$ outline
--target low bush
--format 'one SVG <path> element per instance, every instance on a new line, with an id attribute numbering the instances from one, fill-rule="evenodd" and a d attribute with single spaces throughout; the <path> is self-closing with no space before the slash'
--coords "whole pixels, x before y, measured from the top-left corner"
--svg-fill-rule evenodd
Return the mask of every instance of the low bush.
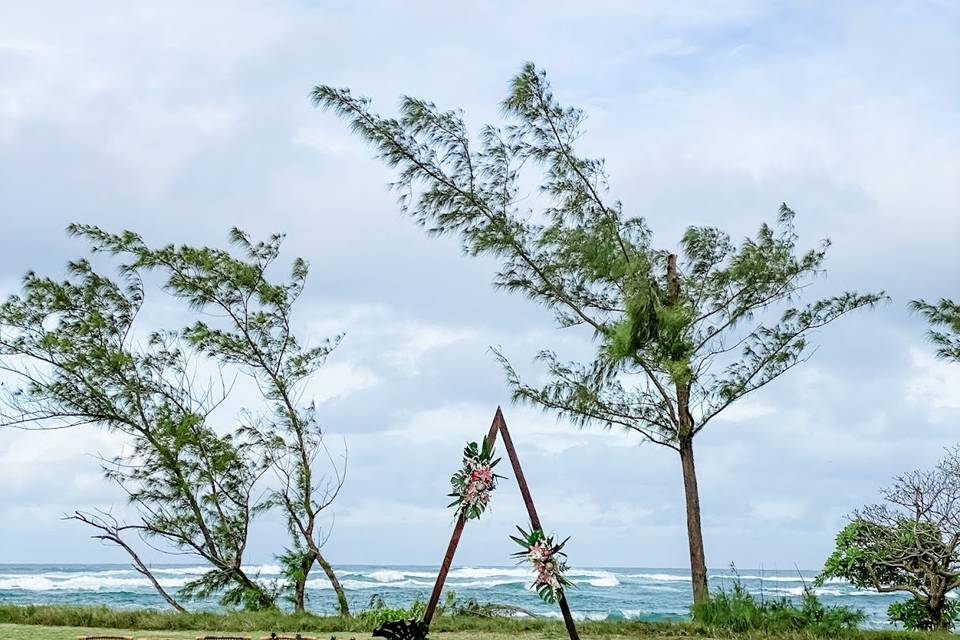
<path id="1" fill-rule="evenodd" d="M 937 625 L 924 601 L 914 598 L 905 600 L 891 603 L 888 608 L 888 617 L 891 622 L 902 624 L 906 629 L 921 630 L 934 630 Z M 960 602 L 948 599 L 944 604 L 941 614 L 946 623 L 948 628 L 952 628 L 960 615 Z"/>
<path id="2" fill-rule="evenodd" d="M 374 594 L 370 599 L 367 608 L 354 617 L 373 630 L 388 622 L 403 620 L 418 620 L 422 619 L 426 610 L 427 603 L 418 596 L 409 608 L 398 607 L 394 608 L 388 607 L 379 594 Z M 437 613 L 443 613 L 439 609 Z"/>

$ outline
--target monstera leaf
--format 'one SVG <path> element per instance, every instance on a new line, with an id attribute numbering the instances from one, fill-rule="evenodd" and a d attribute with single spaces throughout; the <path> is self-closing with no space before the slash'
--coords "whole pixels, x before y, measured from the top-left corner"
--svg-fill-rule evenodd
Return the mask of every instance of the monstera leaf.
<path id="1" fill-rule="evenodd" d="M 387 622 L 371 633 L 375 637 L 381 637 L 390 640 L 427 640 L 429 628 L 424 622 L 416 620 L 402 620 L 398 621 Z"/>

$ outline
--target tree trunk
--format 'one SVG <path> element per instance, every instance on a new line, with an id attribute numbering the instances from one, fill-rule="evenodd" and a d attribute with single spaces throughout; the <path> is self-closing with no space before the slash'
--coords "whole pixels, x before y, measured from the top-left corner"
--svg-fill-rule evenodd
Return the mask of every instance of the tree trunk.
<path id="1" fill-rule="evenodd" d="M 931 594 L 926 605 L 931 624 L 932 631 L 950 631 L 952 627 L 952 620 L 945 613 L 945 595 Z"/>
<path id="2" fill-rule="evenodd" d="M 690 377 L 682 377 L 674 376 L 677 416 L 678 440 L 684 486 L 687 528 L 693 597 L 694 603 L 706 602 L 709 598 L 708 578 L 705 558 L 700 515 L 700 505 L 693 449 L 694 421 L 689 408 L 690 396 Z M 680 277 L 677 268 L 677 256 L 669 253 L 667 260 L 666 282 L 667 286 L 665 303 L 670 307 L 680 304 Z"/>
<path id="3" fill-rule="evenodd" d="M 151 571 L 140 561 L 139 557 L 134 554 L 135 562 L 140 566 L 135 566 L 135 569 L 149 580 L 155 589 L 168 604 L 177 611 L 181 613 L 187 613 L 187 610 L 162 587 Z"/>
<path id="4" fill-rule="evenodd" d="M 301 562 L 301 576 L 296 582 L 294 586 L 294 612 L 300 613 L 305 611 L 305 590 L 310 571 L 315 561 L 316 557 L 312 551 L 307 551 L 303 556 Z"/>
<path id="5" fill-rule="evenodd" d="M 339 612 L 340 616 L 350 616 L 349 606 L 343 588 L 336 575 L 333 568 L 319 552 L 317 552 L 317 560 L 330 582 L 336 594 L 338 602 Z"/>
<path id="6" fill-rule="evenodd" d="M 701 524 L 700 504 L 694 458 L 692 437 L 682 438 L 679 444 L 681 462 L 684 485 L 687 528 L 693 597 L 695 603 L 701 603 L 709 599 L 708 579 L 705 558 Z"/>
<path id="7" fill-rule="evenodd" d="M 235 580 L 245 587 L 250 593 L 255 594 L 258 610 L 265 610 L 276 609 L 277 605 L 274 597 L 265 592 L 262 586 L 252 579 L 238 566 L 233 566 L 231 570 Z"/>

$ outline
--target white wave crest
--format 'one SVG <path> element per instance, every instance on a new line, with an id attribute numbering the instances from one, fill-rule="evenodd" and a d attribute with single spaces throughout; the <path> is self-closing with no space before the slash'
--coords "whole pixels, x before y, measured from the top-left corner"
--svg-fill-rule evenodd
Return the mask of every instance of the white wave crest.
<path id="1" fill-rule="evenodd" d="M 375 581 L 380 583 L 399 582 L 404 580 L 406 575 L 404 572 L 393 570 L 387 570 L 385 569 L 376 571 L 366 574 L 366 576 Z"/>
<path id="2" fill-rule="evenodd" d="M 400 581 L 390 582 L 381 582 L 364 580 L 346 579 L 341 581 L 342 586 L 347 590 L 361 590 L 391 588 L 428 588 L 433 586 L 433 582 L 420 580 L 415 580 L 405 579 Z M 330 582 L 325 578 L 318 578 L 307 581 L 307 588 L 322 590 L 332 589 Z"/>
<path id="3" fill-rule="evenodd" d="M 572 611 L 572 616 L 575 620 L 580 621 L 588 620 L 599 621 L 605 620 L 610 617 L 610 613 L 606 612 L 584 612 Z M 563 615 L 557 611 L 547 611 L 539 613 L 544 617 L 560 619 Z"/>
<path id="4" fill-rule="evenodd" d="M 279 575 L 282 573 L 282 569 L 279 565 L 273 564 L 264 564 L 262 565 L 254 565 L 247 567 L 243 567 L 246 572 L 254 574 Z"/>
<path id="5" fill-rule="evenodd" d="M 456 578 L 470 578 L 475 579 L 482 578 L 515 577 L 527 579 L 533 576 L 533 572 L 525 568 L 481 568 L 465 567 L 452 570 L 447 577 Z"/>
<path id="6" fill-rule="evenodd" d="M 572 581 L 577 584 L 585 582 L 595 587 L 614 587 L 619 586 L 620 583 L 616 576 L 612 574 L 608 574 L 602 576 L 591 578 L 585 581 L 574 578 Z"/>
<path id="7" fill-rule="evenodd" d="M 0 579 L 0 590 L 54 591 L 71 590 L 82 591 L 125 590 L 142 588 L 153 589 L 152 584 L 145 578 L 125 578 L 86 576 L 81 576 L 60 580 L 53 580 L 49 578 L 38 576 L 20 576 L 13 578 Z M 157 580 L 164 587 L 177 588 L 182 587 L 187 581 L 186 579 L 169 578 Z"/>
<path id="8" fill-rule="evenodd" d="M 672 582 L 676 581 L 681 582 L 690 582 L 690 577 L 680 575 L 657 573 L 641 573 L 637 574 L 624 574 L 623 577 L 636 578 L 660 582 Z"/>

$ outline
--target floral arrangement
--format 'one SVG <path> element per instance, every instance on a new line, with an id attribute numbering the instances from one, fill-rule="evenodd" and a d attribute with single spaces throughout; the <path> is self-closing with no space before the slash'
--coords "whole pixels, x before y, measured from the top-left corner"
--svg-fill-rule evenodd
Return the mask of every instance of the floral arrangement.
<path id="1" fill-rule="evenodd" d="M 455 499 L 449 506 L 455 506 L 457 515 L 467 520 L 477 518 L 484 512 L 489 502 L 491 493 L 496 486 L 497 478 L 502 478 L 492 471 L 500 459 L 493 459 L 493 448 L 485 438 L 480 446 L 475 442 L 468 443 L 464 450 L 462 469 L 452 476 L 451 481 L 453 491 L 449 496 Z"/>
<path id="2" fill-rule="evenodd" d="M 533 566 L 536 575 L 533 587 L 543 601 L 552 604 L 557 603 L 563 595 L 564 588 L 574 586 L 572 582 L 563 575 L 568 568 L 566 561 L 566 555 L 562 550 L 569 538 L 557 544 L 553 536 L 546 536 L 541 529 L 534 529 L 528 532 L 517 526 L 520 537 L 510 536 L 513 540 L 523 547 L 523 551 L 512 554 L 513 557 L 529 561 Z"/>

